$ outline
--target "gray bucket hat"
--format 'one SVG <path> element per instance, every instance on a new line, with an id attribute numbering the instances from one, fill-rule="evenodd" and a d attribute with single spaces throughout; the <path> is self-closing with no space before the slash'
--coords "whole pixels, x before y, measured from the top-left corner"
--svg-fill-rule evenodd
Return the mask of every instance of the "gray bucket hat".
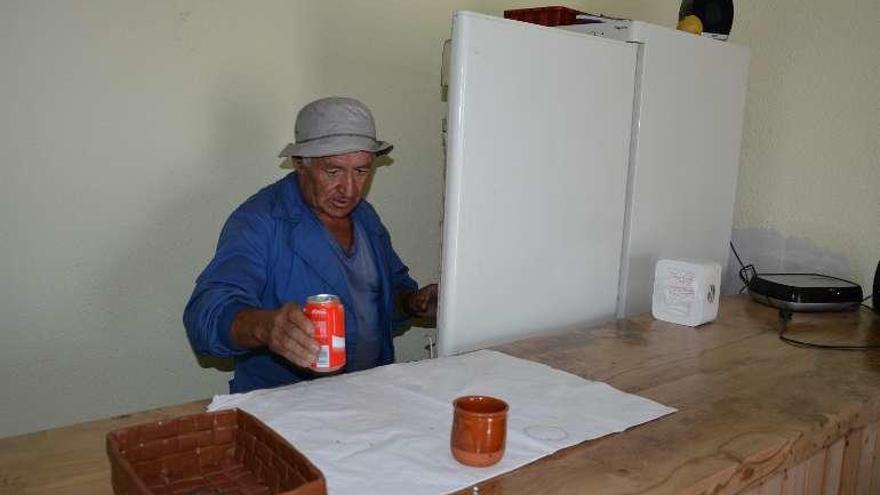
<path id="1" fill-rule="evenodd" d="M 278 157 L 319 157 L 337 155 L 359 151 L 373 152 L 378 155 L 390 152 L 393 146 L 386 142 L 377 140 L 373 116 L 367 106 L 355 99 L 343 97 L 329 97 L 313 101 L 306 105 L 298 112 L 295 124 L 295 143 L 288 144 L 280 153 Z"/>

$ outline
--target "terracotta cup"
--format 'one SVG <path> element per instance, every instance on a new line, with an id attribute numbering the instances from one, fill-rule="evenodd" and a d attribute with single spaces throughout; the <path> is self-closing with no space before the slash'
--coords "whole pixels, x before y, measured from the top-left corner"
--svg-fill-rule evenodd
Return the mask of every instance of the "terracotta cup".
<path id="1" fill-rule="evenodd" d="M 454 414 L 450 442 L 453 457 L 462 464 L 478 467 L 490 466 L 498 462 L 503 456 L 505 450 L 507 425 L 508 404 L 500 399 L 486 396 L 466 396 L 455 399 L 454 404 Z"/>

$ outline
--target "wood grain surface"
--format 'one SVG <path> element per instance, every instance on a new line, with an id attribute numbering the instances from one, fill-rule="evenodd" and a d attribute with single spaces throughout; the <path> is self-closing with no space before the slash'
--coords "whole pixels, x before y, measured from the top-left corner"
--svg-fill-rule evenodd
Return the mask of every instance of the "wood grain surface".
<path id="1" fill-rule="evenodd" d="M 826 449 L 821 450 L 806 461 L 773 475 L 758 486 L 746 491 L 743 495 L 833 495 L 838 494 L 857 495 L 875 495 L 880 493 L 880 453 L 875 446 L 877 441 L 879 423 L 875 422 L 867 426 L 852 431 Z"/>
<path id="2" fill-rule="evenodd" d="M 111 494 L 110 467 L 105 448 L 105 437 L 108 432 L 125 427 L 184 415 L 204 412 L 209 401 L 202 400 L 193 402 L 101 420 L 82 423 L 66 427 L 0 439 L 0 494 L 53 494 L 57 495 L 100 494 Z"/>
<path id="3" fill-rule="evenodd" d="M 778 313 L 741 296 L 723 300 L 717 321 L 694 329 L 665 323 L 645 315 L 588 329 L 569 329 L 495 348 L 512 355 L 536 361 L 678 408 L 679 412 L 623 432 L 572 447 L 462 492 L 486 494 L 589 494 L 876 493 L 880 483 L 880 462 L 877 458 L 877 423 L 880 418 L 880 351 L 852 352 L 809 349 L 787 345 L 778 339 Z M 111 494 L 104 437 L 108 431 L 125 426 L 203 411 L 208 401 L 195 402 L 0 440 L 0 493 Z M 818 342 L 880 343 L 880 319 L 867 310 L 845 313 L 813 314 L 796 313 L 789 327 L 790 336 Z"/>
<path id="4" fill-rule="evenodd" d="M 718 321 L 693 329 L 654 320 L 649 314 L 594 328 L 564 331 L 553 337 L 538 337 L 497 348 L 512 355 L 538 361 L 680 409 L 677 413 L 624 432 L 573 447 L 480 485 L 480 494 L 577 493 L 625 494 L 733 494 L 756 486 L 768 476 L 804 462 L 849 433 L 880 419 L 880 350 L 856 352 L 809 349 L 788 345 L 778 340 L 779 320 L 777 311 L 740 296 L 723 300 Z M 815 314 L 796 313 L 789 325 L 789 336 L 810 342 L 880 344 L 880 318 L 863 309 L 856 312 Z M 843 472 L 862 461 L 849 448 L 843 450 Z M 853 478 L 840 478 L 842 484 Z"/>

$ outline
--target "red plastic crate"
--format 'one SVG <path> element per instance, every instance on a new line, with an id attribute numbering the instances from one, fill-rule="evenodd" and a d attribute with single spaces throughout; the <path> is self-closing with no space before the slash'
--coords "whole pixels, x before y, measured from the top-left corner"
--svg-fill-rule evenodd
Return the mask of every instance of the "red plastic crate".
<path id="1" fill-rule="evenodd" d="M 544 7 L 504 10 L 504 18 L 537 24 L 547 26 L 554 26 L 589 23 L 591 21 L 575 19 L 577 15 L 585 14 L 586 13 L 562 6 L 548 6 Z"/>

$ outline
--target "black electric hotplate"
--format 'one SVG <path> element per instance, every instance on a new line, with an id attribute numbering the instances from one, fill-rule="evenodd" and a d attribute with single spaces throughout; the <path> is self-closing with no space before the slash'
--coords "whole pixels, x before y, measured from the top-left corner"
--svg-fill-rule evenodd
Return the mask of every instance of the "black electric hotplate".
<path id="1" fill-rule="evenodd" d="M 755 274 L 747 281 L 748 292 L 755 301 L 778 308 L 793 311 L 838 311 L 857 308 L 863 300 L 862 288 L 858 284 L 839 278 L 813 273 L 768 273 L 764 274 Z"/>

